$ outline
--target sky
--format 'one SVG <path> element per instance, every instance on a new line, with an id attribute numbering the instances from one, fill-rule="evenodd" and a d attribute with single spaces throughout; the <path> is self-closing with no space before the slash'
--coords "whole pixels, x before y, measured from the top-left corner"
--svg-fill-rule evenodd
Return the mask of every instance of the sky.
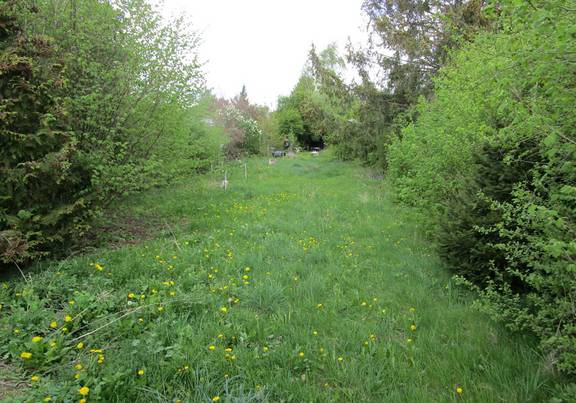
<path id="1" fill-rule="evenodd" d="M 200 57 L 207 63 L 204 67 L 208 85 L 217 96 L 230 98 L 239 93 L 245 84 L 250 102 L 274 108 L 279 95 L 289 95 L 300 76 L 312 42 L 319 51 L 334 41 L 342 52 L 349 36 L 353 43 L 365 43 L 366 39 L 364 16 L 361 11 L 362 0 L 163 0 L 162 13 L 167 17 L 185 14 L 187 20 L 202 38 Z"/>

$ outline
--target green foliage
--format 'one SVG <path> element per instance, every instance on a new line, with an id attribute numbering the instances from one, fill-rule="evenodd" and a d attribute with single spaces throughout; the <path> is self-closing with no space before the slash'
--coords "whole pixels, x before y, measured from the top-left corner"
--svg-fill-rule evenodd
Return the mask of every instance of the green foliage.
<path id="1" fill-rule="evenodd" d="M 147 0 L 98 1 L 41 0 L 34 2 L 3 2 L 0 11 L 1 56 L 0 72 L 2 148 L 0 152 L 1 179 L 0 184 L 0 253 L 4 262 L 19 262 L 42 256 L 83 235 L 91 218 L 114 199 L 159 184 L 165 183 L 179 176 L 205 171 L 212 161 L 219 158 L 221 140 L 218 128 L 204 122 L 211 114 L 201 100 L 204 93 L 204 81 L 196 51 L 199 37 L 187 28 L 183 19 L 165 22 Z"/>
<path id="2" fill-rule="evenodd" d="M 576 215 L 576 170 L 573 163 L 576 158 L 575 116 L 573 110 L 576 99 L 576 61 L 573 51 L 576 17 L 563 0 L 526 2 L 506 1 L 485 11 L 492 14 L 499 31 L 479 34 L 474 42 L 454 54 L 452 63 L 441 72 L 436 84 L 436 98 L 429 102 L 422 100 L 418 107 L 418 120 L 404 129 L 400 139 L 391 145 L 389 153 L 389 172 L 401 199 L 426 211 L 435 227 L 443 253 L 456 271 L 474 283 L 481 295 L 484 308 L 512 328 L 534 332 L 557 369 L 569 374 L 576 374 L 575 300 L 576 296 L 576 227 L 573 220 Z"/>
<path id="3" fill-rule="evenodd" d="M 86 213 L 89 196 L 83 192 L 86 182 L 86 170 L 79 155 L 78 138 L 72 130 L 65 98 L 68 88 L 65 76 L 65 66 L 59 59 L 59 50 L 50 38 L 37 35 L 28 35 L 24 32 L 17 15 L 26 11 L 12 2 L 0 4 L 0 50 L 0 190 L 0 262 L 18 262 L 38 254 L 43 255 L 54 243 L 65 240 L 72 232 L 82 231 L 81 219 Z"/>

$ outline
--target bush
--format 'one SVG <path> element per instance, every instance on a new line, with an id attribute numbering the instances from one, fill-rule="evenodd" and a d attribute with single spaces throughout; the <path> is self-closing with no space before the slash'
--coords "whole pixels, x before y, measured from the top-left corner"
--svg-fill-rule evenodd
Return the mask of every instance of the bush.
<path id="1" fill-rule="evenodd" d="M 404 129 L 401 138 L 391 145 L 388 158 L 390 176 L 402 200 L 419 208 L 430 216 L 443 255 L 457 273 L 465 277 L 480 293 L 483 307 L 513 329 L 534 331 L 559 370 L 576 375 L 576 234 L 576 143 L 574 106 L 576 102 L 576 62 L 573 46 L 576 35 L 576 14 L 567 9 L 561 0 L 535 2 L 502 2 L 498 8 L 486 9 L 493 14 L 497 31 L 479 34 L 475 41 L 454 54 L 450 65 L 442 70 L 436 82 L 436 98 L 429 102 L 421 101 L 418 107 L 419 119 Z"/>
<path id="2" fill-rule="evenodd" d="M 165 24 L 147 0 L 130 0 L 119 2 L 73 2 L 65 12 L 58 0 L 35 2 L 8 0 L 0 5 L 0 263 L 20 263 L 48 255 L 82 237 L 92 218 L 114 199 L 159 184 L 164 184 L 176 177 L 203 171 L 220 153 L 218 133 L 203 122 L 208 110 L 199 105 L 204 90 L 204 81 L 196 53 L 199 37 L 186 29 L 182 19 Z"/>

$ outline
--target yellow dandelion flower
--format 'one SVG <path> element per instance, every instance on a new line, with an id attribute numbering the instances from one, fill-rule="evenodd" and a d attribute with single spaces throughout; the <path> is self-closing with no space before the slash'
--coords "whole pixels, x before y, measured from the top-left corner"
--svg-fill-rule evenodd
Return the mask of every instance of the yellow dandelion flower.
<path id="1" fill-rule="evenodd" d="M 87 396 L 89 394 L 90 388 L 86 386 L 83 386 L 78 390 L 79 394 L 83 396 Z"/>
<path id="2" fill-rule="evenodd" d="M 160 306 L 156 309 L 160 312 L 162 312 L 164 309 L 164 307 L 162 306 Z"/>
<path id="3" fill-rule="evenodd" d="M 53 342 L 49 342 L 51 343 L 49 344 L 51 348 L 55 348 L 57 345 L 58 344 L 54 341 L 51 341 Z"/>
<path id="4" fill-rule="evenodd" d="M 70 322 L 72 321 L 72 317 L 70 315 L 66 315 L 64 318 L 65 323 L 66 322 Z"/>
<path id="5" fill-rule="evenodd" d="M 100 354 L 104 351 L 101 349 L 91 349 L 89 350 L 91 353 L 95 353 Z"/>
<path id="6" fill-rule="evenodd" d="M 139 377 L 140 376 L 143 376 L 145 374 L 145 370 L 143 369 L 139 369 L 137 373 Z"/>
<path id="7" fill-rule="evenodd" d="M 101 271 L 103 270 L 103 268 L 100 264 L 96 263 L 94 266 L 96 270 Z"/>
<path id="8" fill-rule="evenodd" d="M 409 310 L 412 314 L 413 313 L 417 310 L 413 307 L 410 307 Z"/>
<path id="9" fill-rule="evenodd" d="M 313 336 L 317 336 L 318 334 L 318 332 L 314 330 L 313 333 L 312 331 Z"/>
<path id="10" fill-rule="evenodd" d="M 80 373 L 76 373 L 74 376 L 75 380 L 76 378 L 77 380 L 81 378 L 81 374 Z"/>
<path id="11" fill-rule="evenodd" d="M 412 338 L 408 338 L 407 341 L 408 344 L 410 344 L 414 341 L 413 340 Z"/>
<path id="12" fill-rule="evenodd" d="M 209 350 L 214 351 L 216 348 L 216 346 L 212 345 L 211 344 L 208 348 Z"/>
<path id="13" fill-rule="evenodd" d="M 463 391 L 462 387 L 458 386 L 456 389 L 456 393 L 459 395 L 460 395 L 464 392 Z"/>
<path id="14" fill-rule="evenodd" d="M 229 347 L 224 350 L 224 351 L 228 353 L 232 352 L 232 348 Z"/>
<path id="15" fill-rule="evenodd" d="M 42 341 L 43 339 L 43 337 L 39 336 L 35 336 L 32 338 L 32 342 L 34 343 L 38 343 Z"/>
<path id="16" fill-rule="evenodd" d="M 342 362 L 343 361 L 343 357 L 339 357 L 337 358 L 338 362 Z"/>
<path id="17" fill-rule="evenodd" d="M 86 399 L 83 398 L 79 400 L 78 403 L 86 403 Z"/>
<path id="18" fill-rule="evenodd" d="M 50 402 L 52 401 L 52 397 L 51 396 L 47 396 L 43 398 L 43 402 Z"/>
<path id="19" fill-rule="evenodd" d="M 71 300 L 67 303 L 69 303 L 69 305 L 74 305 L 76 302 L 73 300 Z"/>
<path id="20" fill-rule="evenodd" d="M 31 377 L 31 381 L 35 382 L 40 380 L 40 377 L 36 375 L 35 375 Z"/>
<path id="21" fill-rule="evenodd" d="M 52 321 L 49 326 L 51 327 L 49 328 L 56 329 L 58 327 L 58 323 L 56 321 Z"/>
<path id="22" fill-rule="evenodd" d="M 131 292 L 131 293 L 128 294 L 128 298 L 130 299 L 134 299 L 135 298 L 135 294 Z"/>
<path id="23" fill-rule="evenodd" d="M 303 358 L 305 355 L 305 353 L 303 352 L 299 352 L 298 356 L 301 358 Z"/>
<path id="24" fill-rule="evenodd" d="M 83 342 L 79 342 L 76 346 L 77 349 L 82 349 L 84 348 L 84 344 Z"/>
<path id="25" fill-rule="evenodd" d="M 320 303 L 316 305 L 317 309 L 322 309 L 323 308 L 323 304 L 321 303 Z"/>
<path id="26" fill-rule="evenodd" d="M 218 396 L 214 396 L 213 398 L 212 396 L 212 401 L 215 402 L 216 402 L 220 401 L 220 397 Z"/>
<path id="27" fill-rule="evenodd" d="M 228 312 L 228 308 L 224 306 L 223 305 L 220 309 L 220 312 L 225 314 L 226 313 Z"/>
<path id="28" fill-rule="evenodd" d="M 30 359 L 32 357 L 32 353 L 28 352 L 21 352 L 20 357 L 20 358 L 25 359 Z"/>
<path id="29" fill-rule="evenodd" d="M 415 324 L 413 324 L 410 326 L 410 330 L 412 331 L 416 331 L 417 327 Z"/>
<path id="30" fill-rule="evenodd" d="M 73 367 L 77 370 L 81 370 L 83 368 L 82 364 L 79 363 L 77 364 Z"/>
<path id="31" fill-rule="evenodd" d="M 270 349 L 266 346 L 263 347 L 263 352 L 268 352 L 269 350 Z"/>
<path id="32" fill-rule="evenodd" d="M 17 329 L 17 328 L 13 330 L 14 335 L 15 334 L 19 334 L 20 333 L 20 329 Z"/>

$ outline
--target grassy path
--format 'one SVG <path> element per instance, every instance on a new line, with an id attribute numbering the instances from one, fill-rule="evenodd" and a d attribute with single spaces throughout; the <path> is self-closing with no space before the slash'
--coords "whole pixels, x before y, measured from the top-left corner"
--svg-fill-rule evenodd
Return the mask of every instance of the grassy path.
<path id="1" fill-rule="evenodd" d="M 36 269 L 29 284 L 18 281 L 6 282 L 0 291 L 0 339 L 0 356 L 18 375 L 30 385 L 19 395 L 31 401 L 77 401 L 83 397 L 88 401 L 231 402 L 328 402 L 332 401 L 355 402 L 522 402 L 546 398 L 552 379 L 527 340 L 510 335 L 471 308 L 471 300 L 451 282 L 408 215 L 391 203 L 382 182 L 370 179 L 364 170 L 323 156 L 315 160 L 306 155 L 269 166 L 263 161 L 250 161 L 247 181 L 240 167 L 232 168 L 228 192 L 219 188 L 216 179 L 204 178 L 171 189 L 157 190 L 130 201 L 133 214 L 159 217 L 164 236 L 152 241 L 115 250 L 107 250 Z"/>

